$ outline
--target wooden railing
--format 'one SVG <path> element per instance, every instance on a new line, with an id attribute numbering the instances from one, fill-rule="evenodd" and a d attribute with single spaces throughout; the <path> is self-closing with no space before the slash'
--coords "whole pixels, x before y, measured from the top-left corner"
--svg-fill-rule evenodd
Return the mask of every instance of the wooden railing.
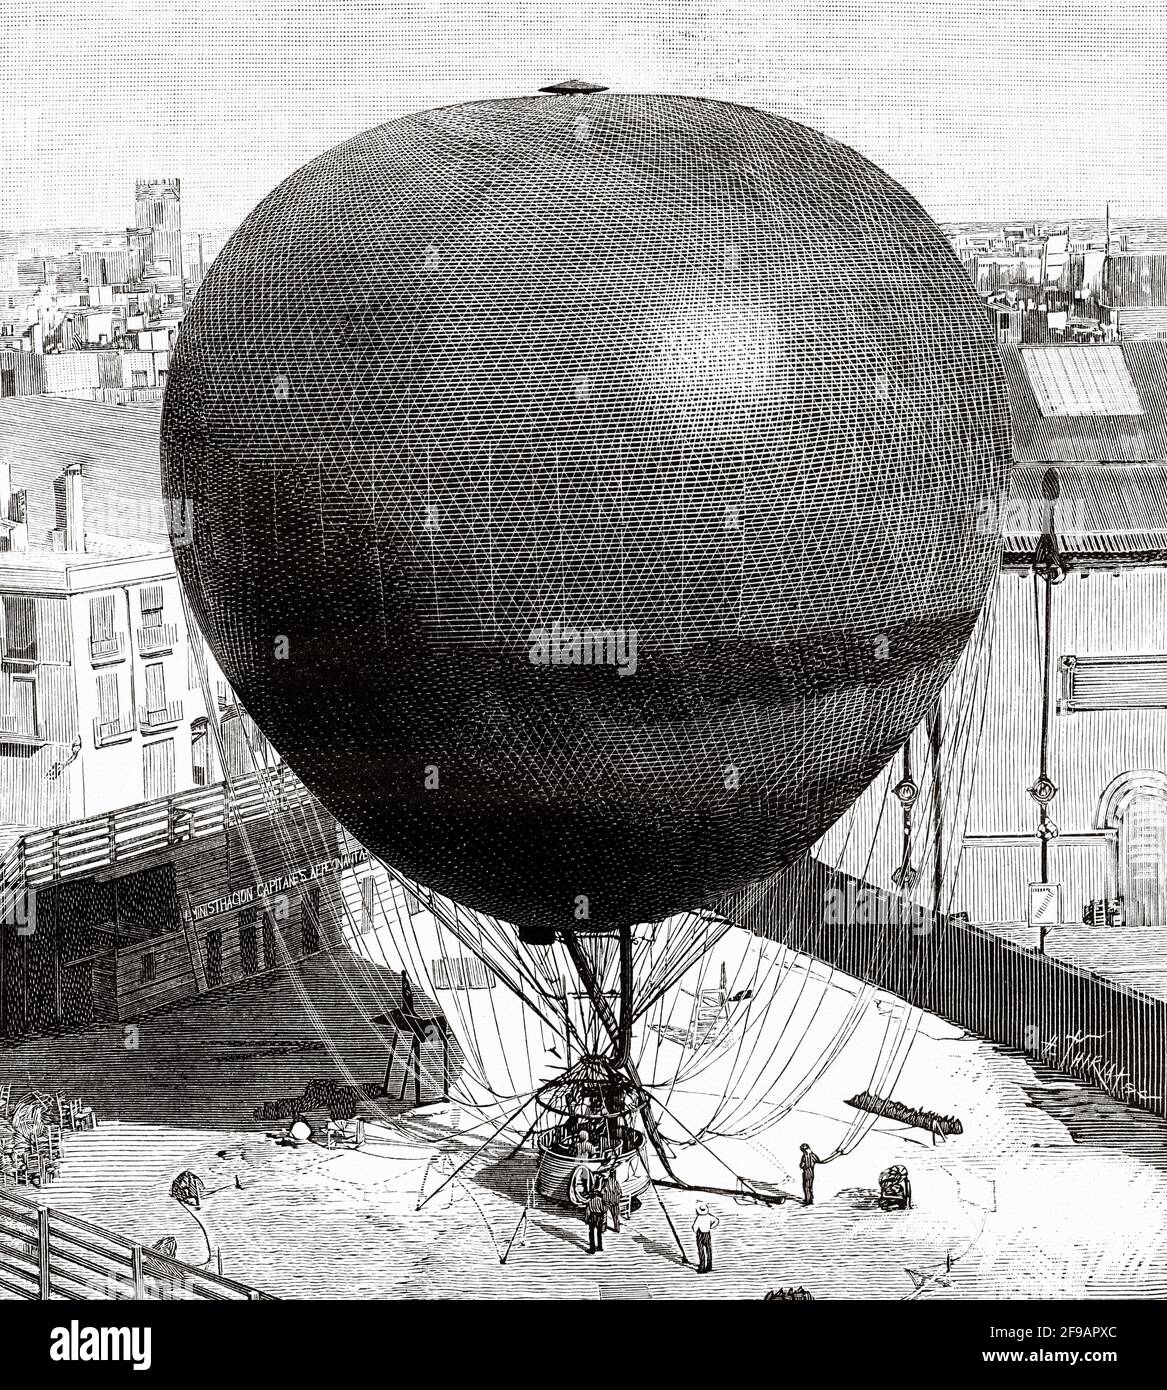
<path id="1" fill-rule="evenodd" d="M 95 747 L 100 747 L 120 738 L 125 738 L 132 734 L 136 728 L 132 711 L 125 711 L 113 720 L 103 720 L 99 717 L 94 719 L 93 726 Z"/>
<path id="2" fill-rule="evenodd" d="M 126 1239 L 105 1228 L 39 1204 L 9 1188 L 0 1189 L 0 1289 L 29 1300 L 193 1300 L 248 1301 L 273 1299 L 272 1295 L 168 1257 Z"/>
<path id="3" fill-rule="evenodd" d="M 177 627 L 174 623 L 160 625 L 138 627 L 137 634 L 139 651 L 144 656 L 172 651 L 177 641 Z"/>
<path id="4" fill-rule="evenodd" d="M 283 763 L 231 781 L 193 789 L 169 798 L 143 803 L 56 827 L 31 832 L 12 845 L 0 864 L 0 920 L 13 921 L 23 891 L 91 873 L 105 867 L 164 850 L 171 846 L 221 833 L 225 827 L 257 819 L 272 810 L 281 811 L 310 802 L 310 794 Z"/>
<path id="5" fill-rule="evenodd" d="M 28 727 L 21 717 L 13 713 L 2 713 L 0 717 L 0 734 L 7 743 L 26 743 L 40 745 L 47 741 L 40 729 L 35 726 Z"/>
<path id="6" fill-rule="evenodd" d="M 116 633 L 108 637 L 90 639 L 91 663 L 98 664 L 121 659 L 124 655 L 126 643 L 124 633 Z"/>
<path id="7" fill-rule="evenodd" d="M 144 705 L 139 707 L 139 723 L 143 729 L 167 727 L 181 722 L 183 715 L 183 702 L 179 700 L 173 700 L 160 707 L 152 708 Z"/>

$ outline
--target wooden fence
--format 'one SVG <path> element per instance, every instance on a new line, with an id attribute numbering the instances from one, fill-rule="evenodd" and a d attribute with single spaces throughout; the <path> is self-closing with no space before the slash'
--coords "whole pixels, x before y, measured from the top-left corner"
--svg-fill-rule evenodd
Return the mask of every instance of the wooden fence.
<path id="1" fill-rule="evenodd" d="M 1167 1001 L 1015 943 L 960 918 L 918 911 L 906 920 L 894 895 L 866 886 L 807 857 L 756 895 L 744 895 L 726 904 L 732 919 L 762 935 L 772 937 L 986 1038 L 1015 1049 L 1104 1090 L 1113 1098 L 1167 1117 Z"/>
<path id="2" fill-rule="evenodd" d="M 284 763 L 206 788 L 197 788 L 166 799 L 134 805 L 64 825 L 31 832 L 12 845 L 0 863 L 0 920 L 13 920 L 20 907 L 20 896 L 28 889 L 76 877 L 179 844 L 221 833 L 225 827 L 256 819 L 272 810 L 282 811 L 309 802 L 309 794 Z"/>
<path id="3" fill-rule="evenodd" d="M 0 1190 L 0 1289 L 19 1297 L 34 1300 L 268 1300 L 274 1297 L 251 1287 L 164 1256 L 94 1224 L 40 1204 L 9 1189 Z"/>

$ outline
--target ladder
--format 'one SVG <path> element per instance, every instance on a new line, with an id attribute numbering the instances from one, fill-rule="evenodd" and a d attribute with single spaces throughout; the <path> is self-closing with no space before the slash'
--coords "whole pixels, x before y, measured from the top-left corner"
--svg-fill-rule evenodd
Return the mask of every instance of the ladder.
<path id="1" fill-rule="evenodd" d="M 720 981 L 718 987 L 701 989 L 696 993 L 690 1024 L 688 1045 L 693 1048 L 702 1044 L 716 1026 L 729 1015 L 727 996 L 728 989 L 725 963 L 720 966 Z"/>

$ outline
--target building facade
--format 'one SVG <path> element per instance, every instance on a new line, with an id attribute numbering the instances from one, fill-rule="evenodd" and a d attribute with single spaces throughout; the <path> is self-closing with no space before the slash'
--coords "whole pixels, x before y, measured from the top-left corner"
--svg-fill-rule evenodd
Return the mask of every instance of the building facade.
<path id="1" fill-rule="evenodd" d="M 190 521 L 182 506 L 164 507 L 158 486 L 158 407 L 108 405 L 43 396 L 0 401 L 0 1038 L 121 1018 L 255 976 L 340 941 L 339 845 L 335 826 L 282 765 L 236 699 L 184 611 L 170 543 L 182 544 Z"/>
<path id="2" fill-rule="evenodd" d="M 156 269 L 161 270 L 164 264 L 170 276 L 183 277 L 184 269 L 181 211 L 181 180 L 175 178 L 138 180 L 135 187 L 135 226 L 139 232 L 145 234 L 148 257 Z"/>

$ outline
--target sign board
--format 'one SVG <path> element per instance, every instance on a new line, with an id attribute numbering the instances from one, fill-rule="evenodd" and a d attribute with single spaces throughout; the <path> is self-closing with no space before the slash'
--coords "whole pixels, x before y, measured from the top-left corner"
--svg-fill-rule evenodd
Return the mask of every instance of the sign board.
<path id="1" fill-rule="evenodd" d="M 1028 886 L 1028 922 L 1031 927 L 1048 929 L 1058 926 L 1061 920 L 1061 883 L 1032 882 Z"/>
<path id="2" fill-rule="evenodd" d="M 367 851 L 360 849 L 305 867 L 234 892 L 230 894 L 192 907 L 190 916 L 196 922 L 281 893 L 300 884 L 317 880 L 367 861 Z"/>

